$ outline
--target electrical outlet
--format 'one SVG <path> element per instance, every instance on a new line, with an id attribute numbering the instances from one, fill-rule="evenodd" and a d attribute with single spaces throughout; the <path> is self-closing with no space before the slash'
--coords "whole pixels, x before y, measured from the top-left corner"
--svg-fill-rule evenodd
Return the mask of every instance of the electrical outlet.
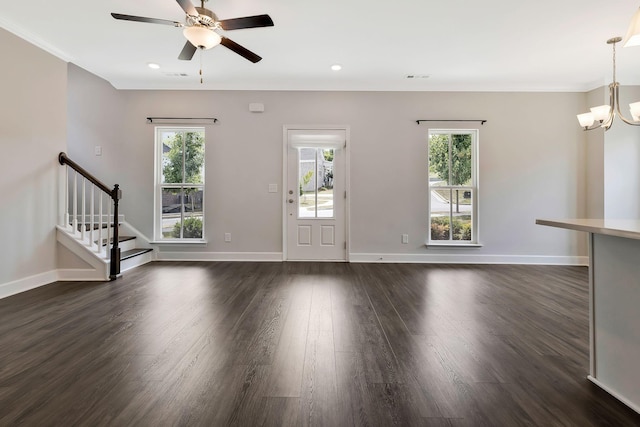
<path id="1" fill-rule="evenodd" d="M 231 242 L 231 233 L 225 233 L 224 236 L 224 241 L 227 242 Z"/>
<path id="2" fill-rule="evenodd" d="M 402 234 L 401 238 L 402 244 L 408 244 L 409 240 L 407 239 L 409 239 L 408 234 Z"/>
<path id="3" fill-rule="evenodd" d="M 96 156 L 101 156 L 102 154 L 102 147 L 98 145 L 97 144 L 94 148 L 95 157 Z"/>

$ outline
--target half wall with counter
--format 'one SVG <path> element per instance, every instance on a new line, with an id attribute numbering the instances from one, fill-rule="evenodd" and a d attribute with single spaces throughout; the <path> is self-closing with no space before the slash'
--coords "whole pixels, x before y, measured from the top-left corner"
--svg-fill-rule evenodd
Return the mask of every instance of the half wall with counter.
<path id="1" fill-rule="evenodd" d="M 585 232 L 589 233 L 590 366 L 589 379 L 640 414 L 640 220 L 571 219 L 557 220 L 537 219 L 537 224 Z"/>

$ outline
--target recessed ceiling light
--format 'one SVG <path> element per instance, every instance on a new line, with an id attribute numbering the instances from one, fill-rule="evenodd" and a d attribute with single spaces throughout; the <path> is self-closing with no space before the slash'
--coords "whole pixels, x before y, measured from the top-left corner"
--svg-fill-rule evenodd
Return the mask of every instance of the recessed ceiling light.
<path id="1" fill-rule="evenodd" d="M 160 65 L 156 63 L 149 63 L 147 64 L 149 68 L 155 69 L 159 69 L 160 67 Z"/>
<path id="2" fill-rule="evenodd" d="M 331 69 L 334 71 L 340 71 L 342 68 L 342 66 L 338 64 L 335 64 L 331 66 Z"/>

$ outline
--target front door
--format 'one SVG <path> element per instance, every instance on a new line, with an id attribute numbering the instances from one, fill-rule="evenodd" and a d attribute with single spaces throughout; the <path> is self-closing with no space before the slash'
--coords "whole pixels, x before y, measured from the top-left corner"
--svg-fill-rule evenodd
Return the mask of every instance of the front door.
<path id="1" fill-rule="evenodd" d="M 285 216 L 285 259 L 301 261 L 346 261 L 346 229 L 345 225 L 346 211 L 346 129 L 305 130 L 295 129 L 287 129 L 286 183 Z"/>

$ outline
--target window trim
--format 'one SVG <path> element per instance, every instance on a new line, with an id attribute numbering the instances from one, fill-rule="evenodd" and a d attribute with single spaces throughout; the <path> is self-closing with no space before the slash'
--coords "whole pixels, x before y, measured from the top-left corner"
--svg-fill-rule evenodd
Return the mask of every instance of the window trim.
<path id="1" fill-rule="evenodd" d="M 206 138 L 205 127 L 201 126 L 155 126 L 154 131 L 154 209 L 153 219 L 154 217 L 153 232 L 154 238 L 151 243 L 160 244 L 207 244 L 205 229 L 205 209 L 206 165 Z M 205 160 L 203 169 L 203 180 L 202 184 L 188 183 L 162 183 L 162 164 L 163 154 L 161 134 L 168 131 L 183 132 L 202 132 L 205 143 Z M 171 188 L 196 187 L 202 189 L 202 238 L 173 238 L 169 239 L 162 236 L 162 189 L 167 187 Z"/>
<path id="2" fill-rule="evenodd" d="M 479 173 L 479 129 L 448 129 L 435 128 L 427 130 L 427 238 L 425 244 L 428 247 L 478 248 L 483 246 L 479 240 L 479 202 L 480 198 Z M 452 185 L 433 187 L 429 179 L 430 157 L 430 139 L 431 135 L 451 135 L 453 134 L 468 134 L 472 136 L 471 147 L 471 185 L 458 186 Z M 472 193 L 472 202 L 471 216 L 472 232 L 470 241 L 452 240 L 450 235 L 450 240 L 431 240 L 431 192 L 435 189 L 445 189 L 470 190 Z M 449 160 L 451 157 L 451 143 L 449 149 Z M 451 204 L 450 209 L 450 217 L 453 208 Z"/>

